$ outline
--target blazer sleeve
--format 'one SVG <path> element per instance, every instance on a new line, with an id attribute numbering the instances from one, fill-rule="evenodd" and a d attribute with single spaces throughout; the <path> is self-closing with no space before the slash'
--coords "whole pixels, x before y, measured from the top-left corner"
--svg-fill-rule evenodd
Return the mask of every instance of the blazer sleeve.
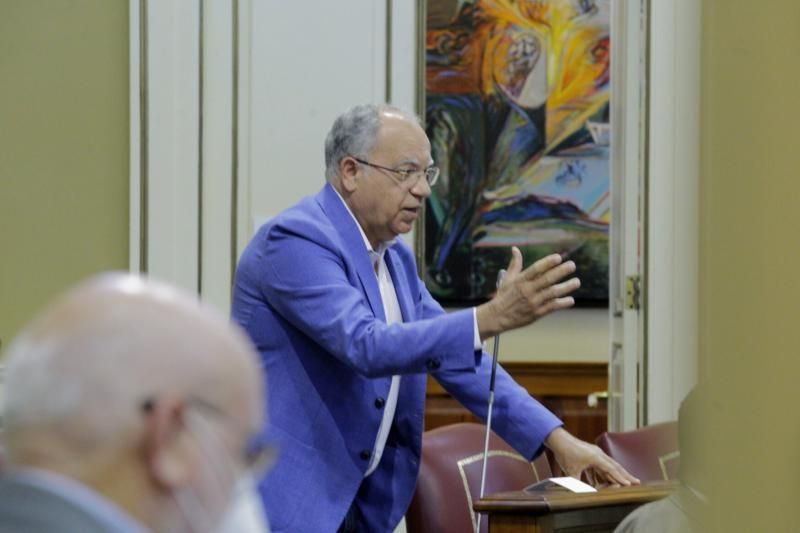
<path id="1" fill-rule="evenodd" d="M 479 356 L 472 343 L 472 310 L 467 310 L 415 321 L 388 325 L 373 314 L 352 263 L 332 238 L 310 224 L 300 231 L 296 228 L 275 224 L 267 233 L 260 252 L 249 258 L 250 264 L 246 266 L 267 304 L 291 324 L 333 356 L 349 365 L 363 376 L 372 377 L 419 373 L 442 369 L 474 372 Z"/>
<path id="2" fill-rule="evenodd" d="M 531 460 L 543 451 L 545 439 L 554 429 L 563 425 L 559 419 L 514 381 L 501 365 L 498 365 L 495 383 L 492 429 L 521 454 Z M 488 398 L 492 361 L 491 353 L 483 352 L 478 366 L 474 372 L 466 372 L 455 369 L 443 369 L 433 373 L 434 378 L 455 398 L 477 416 L 485 422 L 488 409 Z M 425 288 L 423 288 L 424 316 L 429 317 L 441 316 L 446 313 Z M 473 332 L 470 327 L 470 340 Z"/>

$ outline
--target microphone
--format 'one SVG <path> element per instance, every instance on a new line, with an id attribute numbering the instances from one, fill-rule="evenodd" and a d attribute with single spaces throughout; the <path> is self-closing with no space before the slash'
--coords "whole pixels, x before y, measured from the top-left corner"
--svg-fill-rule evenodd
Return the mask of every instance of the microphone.
<path id="1" fill-rule="evenodd" d="M 493 356 L 491 373 L 489 387 L 488 406 L 487 413 L 485 438 L 480 489 L 480 499 L 484 496 L 487 468 L 488 452 L 493 410 L 496 370 L 498 362 L 499 348 L 499 339 L 500 335 L 499 333 L 494 336 Z M 506 273 L 505 269 L 498 270 L 496 285 L 498 290 L 501 286 Z M 477 513 L 476 529 L 475 533 L 480 533 L 481 517 L 481 513 Z"/>

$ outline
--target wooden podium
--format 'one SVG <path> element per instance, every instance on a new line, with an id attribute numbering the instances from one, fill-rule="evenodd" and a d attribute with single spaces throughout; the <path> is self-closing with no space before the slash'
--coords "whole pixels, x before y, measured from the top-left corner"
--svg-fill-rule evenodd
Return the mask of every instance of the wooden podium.
<path id="1" fill-rule="evenodd" d="M 549 489 L 530 492 L 523 491 L 505 492 L 485 496 L 473 505 L 474 510 L 488 516 L 489 533 L 539 533 L 565 531 L 572 533 L 587 532 L 611 532 L 632 511 L 640 505 L 666 497 L 678 486 L 676 481 L 664 482 L 654 482 L 638 486 L 602 489 L 594 493 L 577 494 L 561 489 Z"/>

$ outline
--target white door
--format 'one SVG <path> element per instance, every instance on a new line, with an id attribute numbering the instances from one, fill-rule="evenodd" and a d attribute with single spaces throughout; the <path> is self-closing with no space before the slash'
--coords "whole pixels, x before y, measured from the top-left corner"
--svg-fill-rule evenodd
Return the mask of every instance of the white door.
<path id="1" fill-rule="evenodd" d="M 645 382 L 641 379 L 645 341 L 645 309 L 643 305 L 644 239 L 647 235 L 643 228 L 648 205 L 644 200 L 646 173 L 646 30 L 646 0 L 618 0 L 612 3 L 612 48 L 613 52 L 611 112 L 612 134 L 611 172 L 612 207 L 610 267 L 611 271 L 609 307 L 611 331 L 610 337 L 608 427 L 610 431 L 622 431 L 639 426 L 643 404 L 639 399 L 646 397 Z"/>
<path id="2" fill-rule="evenodd" d="M 690 0 L 657 3 L 646 0 L 615 0 L 613 4 L 612 43 L 614 54 L 612 78 L 612 192 L 611 265 L 609 397 L 609 430 L 620 431 L 677 418 L 678 406 L 696 381 L 697 369 L 698 198 L 699 188 L 700 3 Z"/>

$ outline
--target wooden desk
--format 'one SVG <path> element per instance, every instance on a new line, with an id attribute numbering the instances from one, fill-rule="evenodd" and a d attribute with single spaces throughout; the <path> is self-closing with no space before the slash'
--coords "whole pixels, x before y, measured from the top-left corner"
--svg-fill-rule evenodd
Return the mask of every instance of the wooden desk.
<path id="1" fill-rule="evenodd" d="M 537 533 L 567 531 L 571 533 L 588 532 L 612 532 L 624 517 L 640 505 L 666 497 L 677 485 L 676 481 L 649 483 L 645 485 L 612 489 L 602 489 L 595 493 L 577 494 L 562 490 L 550 490 L 531 492 L 520 491 L 500 493 L 486 496 L 474 504 L 473 509 L 488 515 L 489 533 Z"/>

